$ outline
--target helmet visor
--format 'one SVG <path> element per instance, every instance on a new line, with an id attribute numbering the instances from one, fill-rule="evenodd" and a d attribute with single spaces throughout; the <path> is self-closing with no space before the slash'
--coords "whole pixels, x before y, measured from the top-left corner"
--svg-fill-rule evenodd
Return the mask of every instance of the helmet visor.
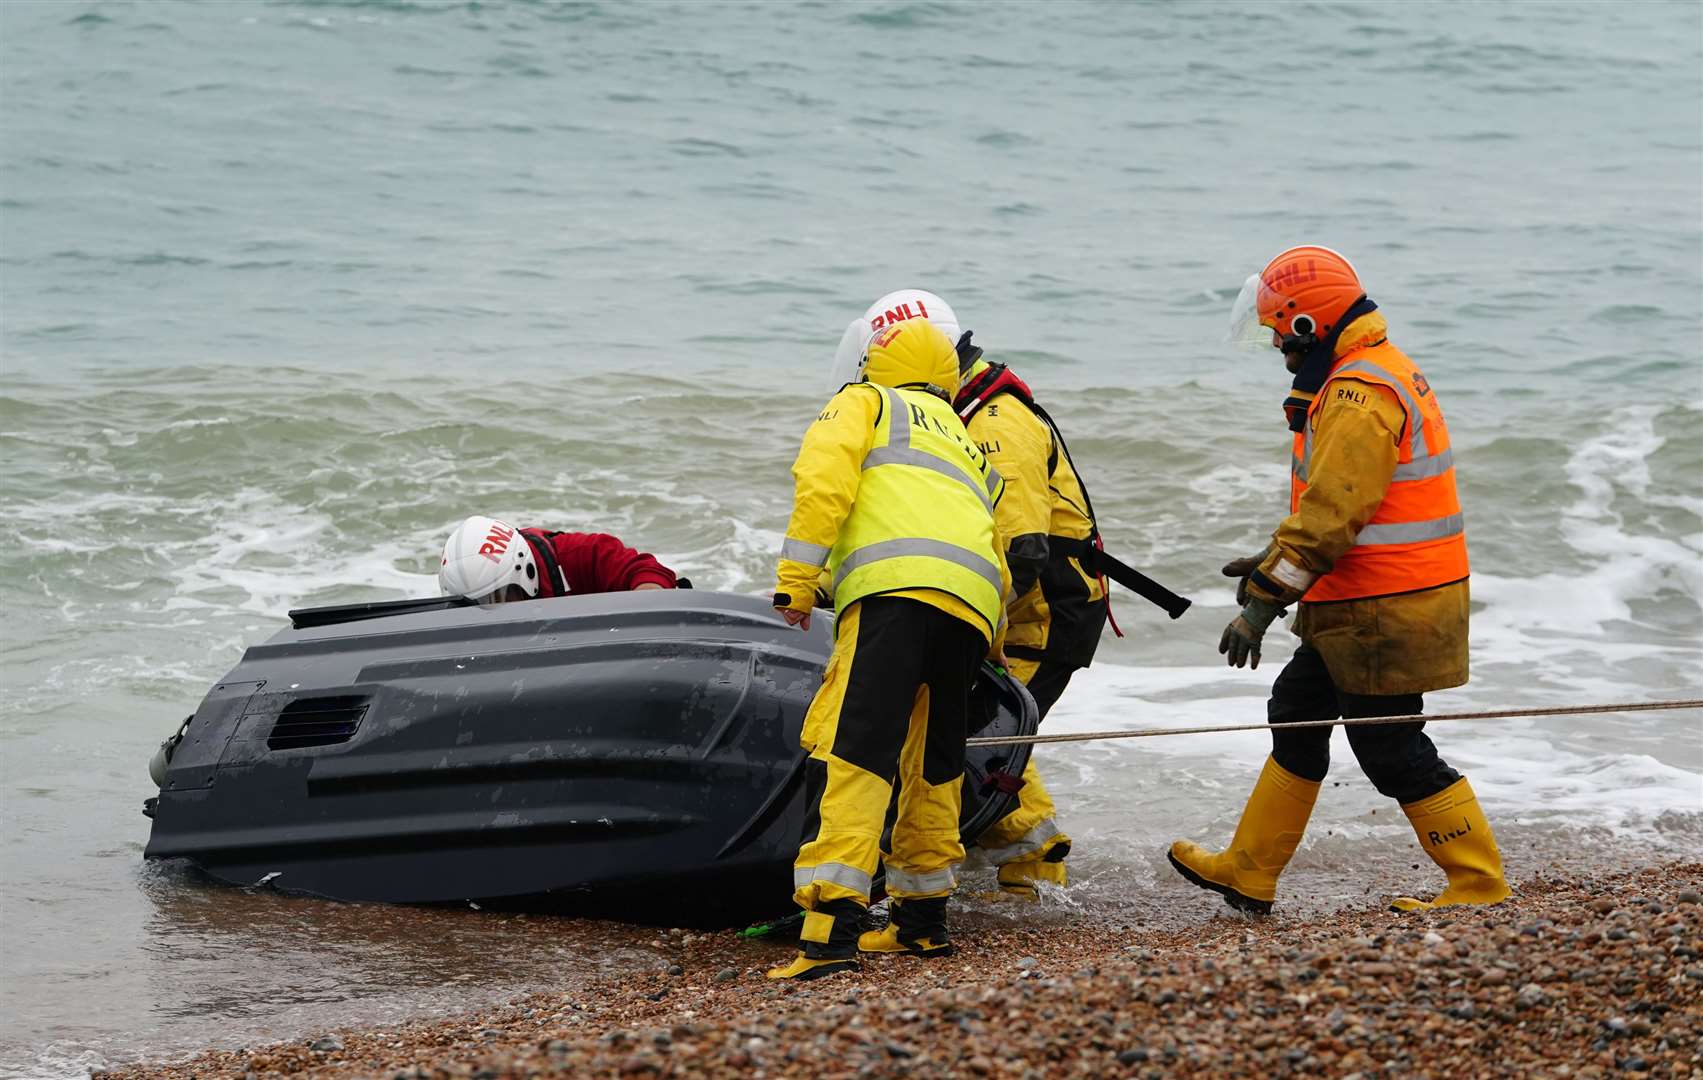
<path id="1" fill-rule="evenodd" d="M 1246 279 L 1232 307 L 1226 342 L 1238 348 L 1260 350 L 1272 348 L 1274 344 L 1273 330 L 1261 323 L 1260 314 L 1262 309 L 1270 310 L 1276 306 L 1276 296 L 1256 273 Z"/>
<path id="2" fill-rule="evenodd" d="M 830 374 L 830 390 L 836 392 L 847 383 L 863 381 L 867 358 L 867 347 L 872 334 L 868 331 L 866 319 L 858 318 L 849 323 L 837 348 Z"/>

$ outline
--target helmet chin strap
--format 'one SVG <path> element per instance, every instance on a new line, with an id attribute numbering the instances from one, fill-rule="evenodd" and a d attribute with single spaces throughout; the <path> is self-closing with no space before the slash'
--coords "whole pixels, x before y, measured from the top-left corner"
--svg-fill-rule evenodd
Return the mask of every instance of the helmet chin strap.
<path id="1" fill-rule="evenodd" d="M 950 403 L 954 400 L 945 388 L 930 382 L 921 381 L 899 384 L 895 389 L 917 389 Z"/>
<path id="2" fill-rule="evenodd" d="M 1291 431 L 1299 432 L 1304 430 L 1308 408 L 1328 376 L 1332 365 L 1336 345 L 1343 331 L 1357 319 L 1377 309 L 1377 305 L 1364 294 L 1344 312 L 1330 332 L 1322 339 L 1313 333 L 1283 336 L 1279 345 L 1285 355 L 1300 355 L 1302 359 L 1293 381 L 1290 393 L 1282 405 Z"/>

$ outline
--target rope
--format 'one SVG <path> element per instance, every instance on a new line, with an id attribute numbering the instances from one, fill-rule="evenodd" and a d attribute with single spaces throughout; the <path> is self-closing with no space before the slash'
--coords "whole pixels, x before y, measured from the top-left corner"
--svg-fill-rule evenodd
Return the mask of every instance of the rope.
<path id="1" fill-rule="evenodd" d="M 1286 729 L 1394 724 L 1409 722 L 1432 722 L 1501 719 L 1528 717 L 1694 709 L 1703 708 L 1703 699 L 1548 707 L 1430 715 L 1415 714 L 1402 716 L 1303 721 L 1274 725 L 1266 723 L 1185 728 L 1157 728 L 1103 731 L 1072 734 L 969 738 L 966 746 L 985 746 L 1074 742 L 1190 734 L 1267 730 L 1278 727 Z"/>

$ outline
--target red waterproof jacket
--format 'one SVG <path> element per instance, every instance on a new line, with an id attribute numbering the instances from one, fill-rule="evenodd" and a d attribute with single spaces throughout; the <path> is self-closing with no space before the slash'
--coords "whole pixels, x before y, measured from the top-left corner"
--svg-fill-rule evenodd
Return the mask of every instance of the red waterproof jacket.
<path id="1" fill-rule="evenodd" d="M 677 575 L 649 554 L 636 551 L 611 534 L 554 532 L 538 528 L 523 528 L 519 530 L 528 540 L 541 573 L 539 598 L 575 594 L 627 591 L 648 583 L 671 589 L 677 586 Z"/>

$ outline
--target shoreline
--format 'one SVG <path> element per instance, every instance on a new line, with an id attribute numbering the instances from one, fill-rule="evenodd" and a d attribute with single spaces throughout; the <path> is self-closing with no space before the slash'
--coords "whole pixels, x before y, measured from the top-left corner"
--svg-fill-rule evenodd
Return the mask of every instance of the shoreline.
<path id="1" fill-rule="evenodd" d="M 1703 1076 L 1703 862 L 1671 862 L 1628 872 L 1542 875 L 1516 885 L 1514 897 L 1500 906 L 1397 915 L 1378 908 L 1249 920 L 1231 913 L 1196 927 L 1131 931 L 1107 925 L 980 926 L 974 916 L 954 926 L 952 958 L 866 958 L 862 970 L 803 984 L 770 984 L 762 971 L 791 953 L 791 942 L 753 942 L 729 933 L 658 932 L 667 969 L 598 978 L 573 991 L 536 993 L 459 1016 L 315 1036 L 253 1049 L 207 1051 L 177 1062 L 114 1067 L 104 1077 L 162 1080 L 215 1076 L 501 1080 L 537 1076 L 959 1076 L 1033 1078 L 1057 1076 L 1516 1076 Z"/>

